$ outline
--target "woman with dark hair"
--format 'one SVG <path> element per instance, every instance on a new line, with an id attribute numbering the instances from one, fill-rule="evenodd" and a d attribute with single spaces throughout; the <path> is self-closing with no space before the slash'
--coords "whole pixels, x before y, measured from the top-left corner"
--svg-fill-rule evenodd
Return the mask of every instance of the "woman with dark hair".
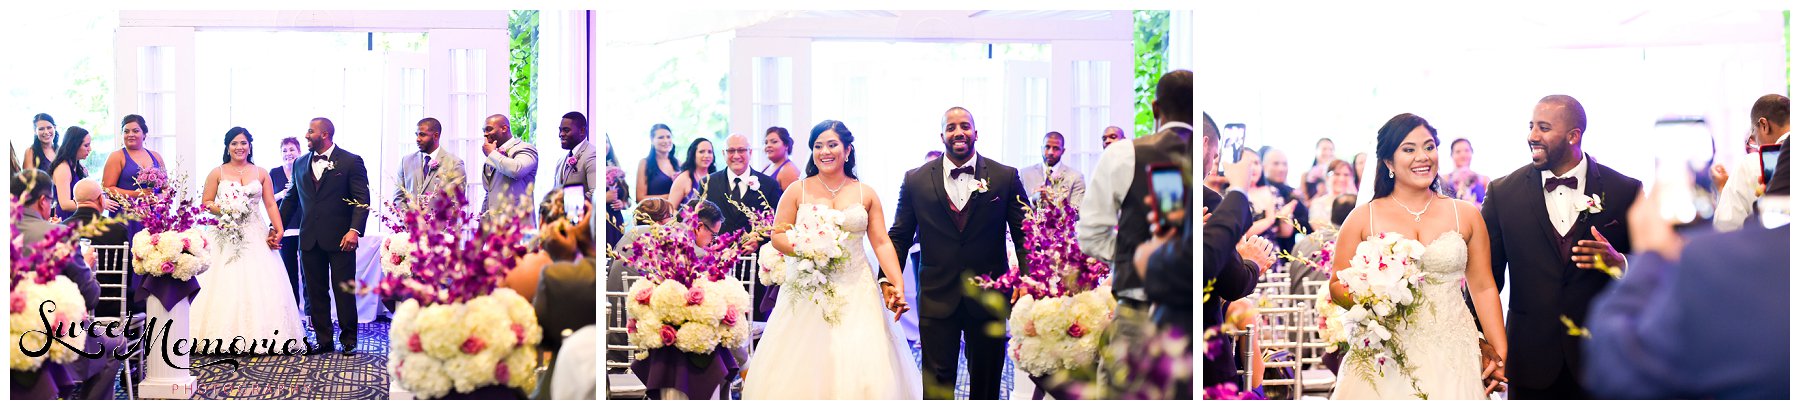
<path id="1" fill-rule="evenodd" d="M 705 196 L 696 187 L 704 187 L 705 182 L 711 174 L 717 171 L 713 144 L 707 138 L 697 138 L 688 147 L 685 160 L 682 164 L 681 171 L 675 178 L 673 185 L 669 191 L 669 198 L 683 202 Z"/>
<path id="2" fill-rule="evenodd" d="M 781 286 L 760 346 L 745 368 L 748 378 L 743 387 L 744 399 L 854 399 L 919 400 L 924 395 L 920 370 L 896 321 L 899 315 L 909 310 L 903 297 L 884 299 L 883 287 L 892 286 L 898 295 L 906 295 L 895 248 L 885 231 L 883 203 L 873 188 L 856 180 L 854 135 L 839 121 L 827 120 L 813 127 L 809 141 L 812 148 L 806 177 L 784 192 L 775 215 L 777 226 L 790 226 L 802 218 L 813 219 L 814 215 L 841 217 L 841 229 L 849 235 L 839 243 L 848 251 L 848 261 L 826 273 L 830 293 L 809 294 L 806 287 Z M 780 228 L 772 241 L 774 250 L 793 256 L 794 245 Z M 873 251 L 885 279 L 878 285 L 870 261 L 862 250 L 864 241 Z"/>
<path id="3" fill-rule="evenodd" d="M 1335 230 L 1337 224 L 1331 221 L 1331 214 L 1334 208 L 1333 201 L 1339 196 L 1348 194 L 1354 197 L 1357 189 L 1353 182 L 1354 176 L 1349 163 L 1341 160 L 1333 160 L 1325 167 L 1327 171 L 1324 178 L 1319 185 L 1320 194 L 1308 203 L 1310 211 L 1307 215 L 1311 226 L 1317 231 L 1323 231 L 1328 226 Z"/>
<path id="4" fill-rule="evenodd" d="M 607 247 L 616 246 L 623 233 L 626 219 L 622 217 L 622 211 L 631 202 L 631 198 L 625 188 L 624 174 L 619 166 L 608 133 L 605 137 L 606 147 L 605 165 L 606 195 L 606 217 Z"/>
<path id="5" fill-rule="evenodd" d="M 1392 117 L 1378 132 L 1373 200 L 1352 211 L 1341 226 L 1331 269 L 1334 273 L 1346 270 L 1354 258 L 1382 256 L 1358 253 L 1361 242 L 1382 234 L 1401 237 L 1396 249 L 1410 249 L 1424 278 L 1418 285 L 1421 298 L 1405 319 L 1408 326 L 1388 330 L 1388 340 L 1399 341 L 1396 357 L 1406 357 L 1405 368 L 1396 368 L 1388 357 L 1345 360 L 1332 399 L 1395 399 L 1421 397 L 1432 399 L 1480 399 L 1486 397 L 1480 341 L 1484 336 L 1501 357 L 1506 357 L 1508 345 L 1497 288 L 1492 270 L 1489 238 L 1485 222 L 1475 204 L 1439 195 L 1438 142 L 1436 131 L 1426 120 L 1410 113 Z M 1330 286 L 1333 300 L 1342 305 L 1350 305 L 1347 285 L 1334 274 Z M 1345 331 L 1353 336 L 1369 331 L 1357 318 L 1360 307 L 1345 315 Z M 1473 317 L 1463 301 L 1464 282 L 1474 306 Z M 1481 331 L 1476 330 L 1476 319 L 1480 319 Z"/>
<path id="6" fill-rule="evenodd" d="M 145 118 L 137 113 L 124 116 L 121 122 L 121 135 L 124 146 L 121 150 L 113 153 L 109 156 L 102 172 L 102 186 L 110 193 L 130 198 L 148 194 L 148 191 L 141 191 L 136 178 L 140 171 L 146 169 L 163 169 L 164 165 L 160 154 L 145 147 L 145 140 L 150 129 Z M 141 222 L 133 221 L 128 224 L 127 235 L 132 238 L 143 226 Z"/>
<path id="7" fill-rule="evenodd" d="M 786 128 L 776 126 L 768 128 L 765 134 L 765 142 L 764 151 L 771 164 L 758 171 L 779 181 L 782 190 L 784 190 L 795 181 L 799 179 L 799 172 L 798 167 L 791 164 L 790 156 L 792 152 L 793 142 L 789 132 Z"/>
<path id="8" fill-rule="evenodd" d="M 653 144 L 649 153 L 638 169 L 635 195 L 640 201 L 665 197 L 671 189 L 676 175 L 680 170 L 682 164 L 677 160 L 673 151 L 674 146 L 672 132 L 668 125 L 654 124 L 650 133 Z"/>
<path id="9" fill-rule="evenodd" d="M 1451 142 L 1452 159 L 1455 168 L 1442 179 L 1447 183 L 1442 187 L 1446 194 L 1458 199 L 1469 201 L 1479 205 L 1485 200 L 1487 186 L 1490 180 L 1487 176 L 1481 175 L 1472 170 L 1471 165 L 1473 154 L 1472 142 L 1465 138 L 1459 138 Z"/>
<path id="10" fill-rule="evenodd" d="M 1284 203 L 1275 188 L 1264 184 L 1262 158 L 1258 151 L 1244 146 L 1239 151 L 1240 161 L 1248 163 L 1253 185 L 1243 188 L 1252 205 L 1254 223 L 1245 231 L 1247 235 L 1256 235 L 1268 237 L 1273 241 L 1271 228 L 1275 227 L 1280 220 L 1290 218 L 1297 203 L 1290 201 Z"/>
<path id="11" fill-rule="evenodd" d="M 190 335 L 198 339 L 219 339 L 276 340 L 275 346 L 283 346 L 288 341 L 298 341 L 294 346 L 303 346 L 305 335 L 296 301 L 283 262 L 276 252 L 283 226 L 274 196 L 275 188 L 268 171 L 252 163 L 253 137 L 244 127 L 234 127 L 225 134 L 225 147 L 222 164 L 209 172 L 205 180 L 202 198 L 204 206 L 221 220 L 215 228 L 217 242 L 211 249 L 212 273 L 204 277 L 204 286 L 194 298 L 190 314 Z M 293 353 L 270 349 L 261 354 Z"/>
<path id="12" fill-rule="evenodd" d="M 62 146 L 58 149 L 53 161 L 48 164 L 55 186 L 52 197 L 55 202 L 54 213 L 58 219 L 66 219 L 76 211 L 78 207 L 73 195 L 75 183 L 87 177 L 88 172 L 81 162 L 91 153 L 91 137 L 88 131 L 78 126 L 72 126 L 67 130 Z"/>
<path id="13" fill-rule="evenodd" d="M 55 121 L 51 116 L 45 113 L 40 113 L 32 117 L 35 131 L 33 142 L 28 153 L 24 159 L 23 168 L 44 170 L 49 173 L 51 160 L 55 158 L 59 145 Z"/>

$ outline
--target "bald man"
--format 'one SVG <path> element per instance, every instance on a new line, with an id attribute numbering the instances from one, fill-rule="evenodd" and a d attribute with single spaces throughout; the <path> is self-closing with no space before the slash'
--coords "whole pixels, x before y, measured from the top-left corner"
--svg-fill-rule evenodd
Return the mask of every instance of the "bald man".
<path id="1" fill-rule="evenodd" d="M 495 114 L 486 118 L 483 130 L 485 141 L 483 145 L 483 185 L 487 194 L 483 202 L 484 219 L 503 208 L 507 203 L 529 207 L 533 197 L 532 188 L 538 165 L 538 155 L 533 145 L 513 137 L 510 121 L 505 115 Z M 535 213 L 527 212 L 523 221 L 528 226 L 536 226 Z"/>
<path id="2" fill-rule="evenodd" d="M 744 211 L 757 212 L 770 211 L 778 204 L 783 193 L 782 187 L 774 177 L 752 170 L 749 164 L 752 153 L 749 138 L 740 134 L 733 134 L 725 139 L 725 159 L 727 167 L 710 175 L 704 191 L 706 200 L 719 206 L 723 212 L 723 220 L 718 234 L 743 230 L 751 228 L 751 216 Z M 756 283 L 753 295 L 753 304 L 756 308 L 753 315 L 754 321 L 766 321 L 769 313 L 774 307 L 774 297 L 779 287 L 766 287 L 760 283 Z"/>
<path id="3" fill-rule="evenodd" d="M 1103 149 L 1118 141 L 1126 139 L 1124 132 L 1120 127 L 1114 126 L 1108 126 L 1103 131 L 1102 137 Z"/>

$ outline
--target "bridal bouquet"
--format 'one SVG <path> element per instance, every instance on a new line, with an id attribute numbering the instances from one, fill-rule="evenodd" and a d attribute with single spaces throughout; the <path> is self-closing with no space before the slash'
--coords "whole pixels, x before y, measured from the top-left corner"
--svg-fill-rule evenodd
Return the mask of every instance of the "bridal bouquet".
<path id="1" fill-rule="evenodd" d="M 132 218 L 142 221 L 144 229 L 138 232 L 132 239 L 133 270 L 139 274 L 155 277 L 167 277 L 186 282 L 209 269 L 211 241 L 197 226 L 214 225 L 220 221 L 201 219 L 206 211 L 186 188 L 185 178 L 177 176 L 172 182 L 163 169 L 153 168 L 140 171 L 136 179 L 139 186 L 151 193 L 127 199 L 125 205 Z"/>
<path id="2" fill-rule="evenodd" d="M 385 299 L 400 299 L 390 330 L 389 371 L 402 387 L 425 399 L 453 396 L 470 397 L 488 393 L 518 398 L 536 389 L 537 345 L 543 337 L 532 303 L 502 285 L 506 275 L 526 252 L 520 221 L 526 214 L 514 205 L 497 213 L 501 215 L 483 223 L 477 214 L 465 210 L 468 202 L 462 190 L 454 187 L 442 195 L 431 197 L 425 205 L 405 209 L 400 219 L 407 230 L 384 243 L 384 253 L 389 245 L 408 249 L 409 275 L 387 275 L 371 290 Z"/>
<path id="3" fill-rule="evenodd" d="M 814 303 L 820 307 L 825 320 L 830 324 L 838 324 L 839 310 L 846 302 L 840 297 L 830 275 L 844 266 L 849 259 L 851 250 L 847 249 L 844 242 L 851 235 L 842 228 L 846 217 L 843 212 L 821 204 L 804 204 L 800 213 L 806 217 L 797 218 L 793 226 L 785 233 L 794 253 L 785 263 L 788 272 L 783 275 L 776 275 L 782 280 L 774 283 L 790 288 L 792 293 Z"/>
<path id="4" fill-rule="evenodd" d="M 1012 309 L 1007 325 L 1013 334 L 1008 349 L 1018 367 L 1034 376 L 1043 376 L 1060 370 L 1090 367 L 1098 361 L 1099 332 L 1111 324 L 1115 302 L 1110 287 L 1101 284 L 1111 272 L 1110 265 L 1081 253 L 1073 232 L 1079 211 L 1064 192 L 1058 191 L 1046 192 L 1039 206 L 1030 210 L 1024 223 L 1026 253 L 1017 267 L 996 278 L 985 276 L 972 279 L 981 288 L 1023 294 Z"/>
<path id="5" fill-rule="evenodd" d="M 736 232 L 719 235 L 710 246 L 698 246 L 691 223 L 698 223 L 694 209 L 683 209 L 681 221 L 657 225 L 630 244 L 632 257 L 624 262 L 645 277 L 632 284 L 629 292 L 627 330 L 631 344 L 645 350 L 639 357 L 647 357 L 651 350 L 672 346 L 684 352 L 709 356 L 721 347 L 728 349 L 739 346 L 748 341 L 750 333 L 748 312 L 752 312 L 751 299 L 743 283 L 731 275 L 732 268 L 740 255 L 748 251 Z"/>
<path id="6" fill-rule="evenodd" d="M 243 248 L 244 241 L 242 228 L 247 224 L 253 212 L 254 199 L 250 191 L 241 189 L 220 190 L 215 196 L 214 204 L 218 209 L 216 230 L 219 239 L 222 243 L 227 244 L 232 251 L 229 261 L 235 261 L 240 255 Z"/>
<path id="7" fill-rule="evenodd" d="M 1399 371 L 1411 378 L 1417 397 L 1428 398 L 1411 375 L 1414 368 L 1408 361 L 1401 343 L 1393 332 L 1408 325 L 1412 313 L 1424 300 L 1422 290 L 1426 277 L 1418 263 L 1426 248 L 1424 244 L 1393 233 L 1383 233 L 1359 244 L 1348 268 L 1337 272 L 1338 279 L 1348 287 L 1352 303 L 1342 317 L 1350 348 L 1345 360 L 1362 364 L 1359 368 L 1376 372 L 1363 375 L 1368 380 L 1376 380 L 1376 375 L 1385 375 L 1387 371 Z"/>
<path id="8" fill-rule="evenodd" d="M 60 275 L 61 267 L 76 255 L 76 250 L 69 242 L 73 235 L 68 227 L 57 227 L 50 230 L 42 240 L 29 244 L 25 242 L 16 222 L 12 229 L 9 326 L 9 339 L 13 345 L 9 363 L 10 369 L 16 371 L 34 371 L 40 368 L 46 360 L 56 363 L 69 363 L 79 358 L 78 352 L 68 346 L 85 347 L 85 332 L 76 332 L 74 337 L 63 336 L 59 338 L 68 345 L 50 340 L 49 336 L 59 328 L 65 332 L 78 326 L 86 317 L 85 301 L 78 287 L 70 280 Z M 15 203 L 12 215 L 15 221 L 20 219 L 22 208 Z M 47 349 L 47 354 L 27 355 L 25 350 Z M 45 314 L 39 311 L 53 308 L 54 312 Z M 51 323 L 46 327 L 46 315 Z"/>

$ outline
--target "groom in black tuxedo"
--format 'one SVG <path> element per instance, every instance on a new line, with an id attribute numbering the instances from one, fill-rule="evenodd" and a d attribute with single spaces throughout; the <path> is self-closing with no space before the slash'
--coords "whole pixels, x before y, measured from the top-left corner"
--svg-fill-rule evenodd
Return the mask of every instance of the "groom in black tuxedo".
<path id="1" fill-rule="evenodd" d="M 769 176 L 749 169 L 749 140 L 741 134 L 734 134 L 725 139 L 727 168 L 711 174 L 704 188 L 705 199 L 721 208 L 723 219 L 719 234 L 743 230 L 750 228 L 750 218 L 738 205 L 753 212 L 766 211 L 772 209 L 779 203 L 783 190 L 777 181 Z M 773 299 L 779 287 L 766 287 L 759 282 L 754 284 L 753 303 L 754 309 L 753 320 L 765 323 L 774 306 Z"/>
<path id="2" fill-rule="evenodd" d="M 300 234 L 298 244 L 302 259 L 307 309 L 318 343 L 307 350 L 309 355 L 332 350 L 332 323 L 328 313 L 334 303 L 337 310 L 339 337 L 343 344 L 339 351 L 346 356 L 353 353 L 357 342 L 357 313 L 351 288 L 355 280 L 355 255 L 361 230 L 366 226 L 369 209 L 349 203 L 368 204 L 370 200 L 367 175 L 362 158 L 337 147 L 333 141 L 336 129 L 328 118 L 315 118 L 311 122 L 306 136 L 310 151 L 296 162 L 289 179 L 296 197 L 282 201 L 280 211 L 285 221 L 298 212 Z"/>
<path id="3" fill-rule="evenodd" d="M 1624 270 L 1625 258 L 1617 249 L 1632 249 L 1625 215 L 1641 191 L 1642 183 L 1595 162 L 1581 150 L 1588 119 L 1579 101 L 1562 94 L 1542 98 L 1533 112 L 1527 141 L 1533 163 L 1492 182 L 1482 211 L 1490 236 L 1495 283 L 1503 287 L 1509 266 L 1513 277 L 1507 327 L 1509 349 L 1504 360 L 1504 376 L 1510 380 L 1510 399 L 1584 399 L 1590 397 L 1579 381 L 1583 363 L 1580 336 L 1572 336 L 1561 318 L 1566 317 L 1578 326 L 1585 326 L 1593 298 L 1615 280 L 1594 263 L 1598 257 L 1608 266 Z M 1600 210 L 1578 208 L 1594 195 L 1602 198 Z"/>
<path id="4" fill-rule="evenodd" d="M 956 385 L 959 342 L 966 345 L 971 399 L 998 399 L 1007 340 L 1002 322 L 1009 316 L 1010 305 L 983 306 L 983 291 L 971 291 L 970 278 L 985 274 L 1002 275 L 1009 267 L 1005 240 L 1010 233 L 1016 255 L 1025 255 L 1022 225 L 1026 213 L 1027 195 L 1016 169 L 976 154 L 977 133 L 971 112 L 958 106 L 945 112 L 941 137 L 947 152 L 942 159 L 932 160 L 905 175 L 889 237 L 897 250 L 908 249 L 916 242 L 921 245 L 922 268 L 917 276 L 925 399 L 952 399 Z M 883 282 L 884 295 L 894 289 Z M 901 255 L 900 265 L 904 266 L 906 255 Z"/>

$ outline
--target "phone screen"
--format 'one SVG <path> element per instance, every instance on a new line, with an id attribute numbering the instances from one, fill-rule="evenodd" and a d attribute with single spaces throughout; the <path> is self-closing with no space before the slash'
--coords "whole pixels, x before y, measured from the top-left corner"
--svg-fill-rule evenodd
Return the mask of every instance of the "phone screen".
<path id="1" fill-rule="evenodd" d="M 585 186 L 580 184 L 564 186 L 563 191 L 563 201 L 565 213 L 571 220 L 581 217 L 585 211 L 587 202 L 584 193 Z"/>
<path id="2" fill-rule="evenodd" d="M 1171 224 L 1177 222 L 1169 220 L 1168 215 L 1183 208 L 1183 200 L 1186 196 L 1187 189 L 1179 168 L 1170 166 L 1168 167 L 1154 167 L 1151 171 L 1151 184 L 1154 191 L 1154 197 L 1159 218 L 1166 224 Z"/>
<path id="3" fill-rule="evenodd" d="M 1230 163 L 1235 163 L 1241 160 L 1241 148 L 1246 145 L 1247 132 L 1245 124 L 1239 123 L 1233 123 L 1225 125 L 1220 145 L 1221 153 L 1229 155 Z M 1221 166 L 1218 171 L 1224 171 Z"/>
<path id="4" fill-rule="evenodd" d="M 1765 185 L 1773 179 L 1779 156 L 1781 152 L 1781 146 L 1777 144 L 1775 145 L 1767 145 L 1762 147 L 1760 153 L 1760 163 L 1762 170 L 1762 180 Z"/>

